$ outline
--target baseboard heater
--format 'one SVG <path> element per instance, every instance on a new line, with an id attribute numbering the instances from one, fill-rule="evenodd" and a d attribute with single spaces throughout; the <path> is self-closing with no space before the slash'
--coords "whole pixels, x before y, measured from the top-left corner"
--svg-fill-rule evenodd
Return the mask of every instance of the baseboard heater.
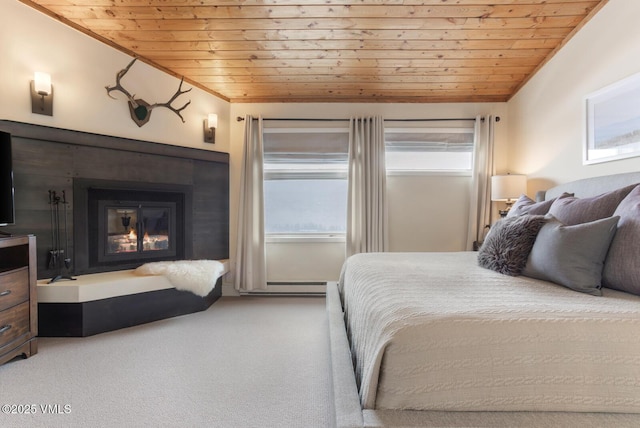
<path id="1" fill-rule="evenodd" d="M 314 287 L 326 287 L 328 281 L 274 281 L 272 282 L 267 282 L 267 290 L 253 291 L 246 293 L 247 294 L 259 295 L 288 296 L 324 296 L 325 294 L 324 288 L 319 290 Z M 306 286 L 310 289 L 305 290 Z"/>
<path id="2" fill-rule="evenodd" d="M 267 282 L 267 286 L 325 286 L 327 285 L 327 281 L 314 282 L 315 281 L 293 281 L 289 282 Z"/>

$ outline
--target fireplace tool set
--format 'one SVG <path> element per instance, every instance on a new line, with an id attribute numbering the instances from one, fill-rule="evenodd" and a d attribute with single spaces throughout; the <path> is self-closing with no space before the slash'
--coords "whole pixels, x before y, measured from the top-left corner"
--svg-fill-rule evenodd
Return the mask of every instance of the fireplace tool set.
<path id="1" fill-rule="evenodd" d="M 50 284 L 61 279 L 76 280 L 70 274 L 71 260 L 69 253 L 67 214 L 69 202 L 66 199 L 66 195 L 65 190 L 62 190 L 62 196 L 58 196 L 55 190 L 49 190 L 49 199 L 51 219 L 51 234 L 52 248 L 49 252 L 48 268 L 52 270 L 56 270 L 57 274 L 48 282 Z M 61 226 L 60 211 L 60 204 L 63 208 L 63 223 Z M 62 248 L 62 242 L 61 234 L 64 234 L 64 248 Z"/>

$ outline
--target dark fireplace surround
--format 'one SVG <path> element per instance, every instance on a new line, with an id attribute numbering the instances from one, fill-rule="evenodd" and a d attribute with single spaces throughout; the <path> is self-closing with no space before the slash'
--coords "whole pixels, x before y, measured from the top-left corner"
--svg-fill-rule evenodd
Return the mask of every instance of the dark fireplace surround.
<path id="1" fill-rule="evenodd" d="M 48 127 L 4 120 L 0 120 L 0 129 L 12 133 L 16 216 L 16 223 L 2 230 L 17 235 L 35 235 L 37 240 L 37 279 L 48 281 L 62 272 L 48 264 L 50 252 L 64 243 L 64 256 L 71 255 L 69 274 L 75 275 L 133 268 L 149 260 L 144 253 L 136 262 L 119 260 L 120 254 L 111 254 L 122 244 L 118 236 L 112 237 L 113 247 L 108 246 L 101 257 L 90 250 L 90 223 L 112 208 L 110 226 L 124 225 L 125 221 L 114 216 L 120 215 L 119 208 L 124 207 L 123 217 L 131 216 L 131 228 L 135 227 L 134 216 L 140 220 L 136 230 L 176 239 L 167 244 L 150 241 L 153 256 L 159 259 L 208 259 L 217 260 L 229 258 L 229 155 L 225 153 Z M 221 277 L 215 288 L 204 298 L 189 292 L 170 288 L 83 302 L 38 303 L 38 336 L 86 336 L 207 309 L 221 296 Z M 63 229 L 61 243 L 55 240 L 54 215 L 51 203 L 51 190 L 65 195 L 68 202 L 61 210 L 63 226 L 68 221 L 69 229 Z M 144 206 L 159 207 L 176 220 L 174 225 L 165 224 L 163 216 L 146 216 Z M 89 202 L 96 192 L 102 202 Z M 131 246 L 148 244 L 134 239 Z M 97 204 L 98 211 L 89 211 L 90 204 Z M 132 208 L 141 209 L 135 216 L 128 210 Z M 91 258 L 99 260 L 96 267 Z"/>
<path id="2" fill-rule="evenodd" d="M 193 250 L 192 211 L 193 191 L 192 186 L 89 179 L 73 179 L 74 219 L 75 274 L 85 274 L 135 268 L 146 262 L 188 259 L 192 257 Z M 163 238 L 154 243 L 154 233 L 158 233 Z M 110 217 L 119 216 L 114 222 Z M 153 233 L 149 239 L 148 232 Z"/>
<path id="3" fill-rule="evenodd" d="M 183 243 L 176 243 L 176 259 L 183 250 L 182 259 L 229 259 L 229 154 L 214 151 L 48 127 L 4 120 L 0 120 L 0 129 L 12 133 L 16 216 L 16 224 L 2 228 L 7 232 L 17 235 L 35 234 L 37 239 L 37 261 L 38 279 L 49 280 L 59 274 L 59 270 L 51 267 L 49 261 L 51 251 L 60 246 L 54 239 L 50 191 L 56 191 L 60 196 L 65 190 L 68 203 L 61 211 L 61 219 L 68 222 L 68 241 L 66 232 L 60 232 L 66 256 L 71 254 L 70 275 L 135 268 L 147 260 L 143 259 L 117 269 L 106 260 L 106 266 L 90 266 L 88 192 L 89 188 L 126 192 L 109 200 L 128 202 L 141 200 L 146 204 L 144 193 L 178 195 L 185 205 L 178 209 L 180 201 L 170 200 L 178 214 L 184 212 L 184 218 L 177 223 L 176 229 L 184 239 Z M 165 253 L 164 258 L 175 257 Z"/>

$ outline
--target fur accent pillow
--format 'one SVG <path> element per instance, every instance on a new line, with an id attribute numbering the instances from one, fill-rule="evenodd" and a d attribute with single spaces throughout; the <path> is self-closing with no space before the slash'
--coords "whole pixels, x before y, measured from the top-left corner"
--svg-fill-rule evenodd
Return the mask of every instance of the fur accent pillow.
<path id="1" fill-rule="evenodd" d="M 547 220 L 544 215 L 525 215 L 509 217 L 501 219 L 494 224 L 479 251 L 478 262 L 480 266 L 506 275 L 515 276 L 520 275 L 526 264 L 530 252 L 534 244 L 537 234 Z"/>

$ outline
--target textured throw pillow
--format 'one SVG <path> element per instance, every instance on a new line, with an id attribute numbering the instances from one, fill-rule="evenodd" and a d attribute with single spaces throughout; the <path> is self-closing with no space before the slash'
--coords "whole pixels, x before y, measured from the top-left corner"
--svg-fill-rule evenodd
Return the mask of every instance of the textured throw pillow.
<path id="1" fill-rule="evenodd" d="M 603 265 L 612 239 L 616 231 L 616 227 L 619 217 L 616 216 L 571 226 L 564 225 L 556 219 L 550 219 L 540 230 L 523 271 L 523 275 L 556 283 L 577 291 L 595 295 L 601 295 Z"/>
<path id="2" fill-rule="evenodd" d="M 557 219 L 566 225 L 574 225 L 589 222 L 607 217 L 611 217 L 619 204 L 630 192 L 636 186 L 635 184 L 590 198 L 581 198 L 571 197 L 559 198 L 554 201 L 549 210 L 549 214 L 553 215 Z"/>
<path id="3" fill-rule="evenodd" d="M 525 195 L 521 195 L 519 199 L 514 204 L 507 214 L 507 217 L 518 216 L 527 214 L 532 215 L 543 215 L 547 214 L 551 206 L 556 199 L 572 196 L 572 194 L 564 193 L 558 197 L 545 201 L 537 202 Z"/>
<path id="4" fill-rule="evenodd" d="M 613 239 L 605 262 L 603 274 L 603 286 L 635 294 L 640 296 L 640 186 L 636 186 L 619 205 L 614 214 L 620 217 L 616 234 Z"/>
<path id="5" fill-rule="evenodd" d="M 479 251 L 478 262 L 480 266 L 504 274 L 512 276 L 520 275 L 536 238 L 537 233 L 546 221 L 545 216 L 517 216 L 498 220 L 492 227 Z"/>

